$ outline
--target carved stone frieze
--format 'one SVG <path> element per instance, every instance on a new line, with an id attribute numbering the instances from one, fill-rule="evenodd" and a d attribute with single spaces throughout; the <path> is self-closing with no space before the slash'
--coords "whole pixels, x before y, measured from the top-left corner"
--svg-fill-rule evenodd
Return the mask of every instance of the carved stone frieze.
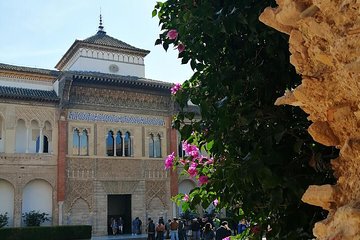
<path id="1" fill-rule="evenodd" d="M 22 107 L 17 107 L 15 108 L 16 114 L 16 119 L 23 119 L 27 122 L 29 123 L 33 120 L 35 120 L 39 121 L 39 122 L 42 127 L 47 120 L 50 123 L 53 128 L 55 124 L 55 109 L 45 108 Z"/>
<path id="2" fill-rule="evenodd" d="M 133 194 L 137 187 L 139 183 L 138 181 L 101 181 L 103 188 L 107 194 Z"/>
<path id="3" fill-rule="evenodd" d="M 97 171 L 96 175 L 98 180 L 109 180 L 114 179 L 118 180 L 127 179 L 135 179 L 133 178 L 139 179 L 143 178 L 143 170 L 142 161 L 135 159 L 111 159 L 108 158 L 104 159 L 99 159 L 97 162 Z"/>
<path id="4" fill-rule="evenodd" d="M 171 98 L 168 96 L 154 95 L 137 92 L 133 92 L 129 91 L 108 89 L 94 88 L 79 86 L 73 86 L 71 90 L 70 97 L 70 102 L 74 103 L 90 105 L 100 105 L 107 106 L 107 108 L 116 107 L 132 108 L 141 109 L 153 109 L 167 111 L 171 108 Z"/>

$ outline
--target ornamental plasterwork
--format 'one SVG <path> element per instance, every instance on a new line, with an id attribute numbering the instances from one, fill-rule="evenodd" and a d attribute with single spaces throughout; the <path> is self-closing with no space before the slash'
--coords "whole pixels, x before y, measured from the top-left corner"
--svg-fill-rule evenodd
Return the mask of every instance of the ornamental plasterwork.
<path id="1" fill-rule="evenodd" d="M 166 124 L 165 123 L 164 119 L 160 118 L 155 118 L 136 116 L 132 116 L 126 115 L 98 113 L 86 112 L 78 112 L 72 111 L 68 113 L 68 120 L 84 121 L 93 122 L 98 122 L 119 123 L 135 124 L 140 125 L 148 125 L 163 126 Z"/>
<path id="2" fill-rule="evenodd" d="M 139 56 L 136 56 L 127 54 L 119 53 L 115 53 L 104 51 L 95 50 L 91 49 L 81 48 L 77 55 L 79 55 L 87 57 L 100 59 L 113 61 L 120 62 L 143 65 L 143 58 Z"/>
<path id="3" fill-rule="evenodd" d="M 124 127 L 120 126 L 122 127 L 115 126 L 117 127 L 107 127 L 106 130 L 106 135 L 107 137 L 107 133 L 110 131 L 113 131 L 115 135 L 119 130 L 122 134 L 123 135 L 125 135 L 126 132 L 129 132 L 131 137 L 132 136 L 134 136 L 131 134 L 135 132 L 134 128 Z"/>
<path id="4" fill-rule="evenodd" d="M 96 105 L 105 105 L 108 107 L 112 106 L 121 107 L 143 109 L 166 110 L 170 109 L 171 99 L 167 96 L 145 94 L 143 93 L 126 91 L 122 91 L 110 89 L 104 89 L 84 87 L 80 86 L 75 86 L 77 87 L 72 87 L 70 95 L 70 102 L 77 103 L 89 105 L 93 104 Z"/>
<path id="5" fill-rule="evenodd" d="M 148 136 L 149 138 L 152 133 L 154 136 L 160 135 L 161 138 L 164 138 L 164 133 L 163 131 L 159 131 L 159 129 L 157 129 L 150 128 L 148 129 L 147 129 L 146 134 L 147 138 Z"/>
<path id="6" fill-rule="evenodd" d="M 104 191 L 108 194 L 134 194 L 135 191 L 139 183 L 138 181 L 103 181 L 102 183 L 101 181 Z"/>
<path id="7" fill-rule="evenodd" d="M 145 185 L 146 191 L 146 208 L 148 209 L 152 200 L 157 197 L 158 198 L 159 198 L 165 209 L 167 206 L 167 200 L 168 198 L 166 188 L 167 190 L 166 183 L 168 182 L 164 181 L 146 181 Z"/>
<path id="8" fill-rule="evenodd" d="M 55 126 L 54 122 L 55 114 L 54 109 L 52 109 L 46 108 L 48 109 L 41 108 L 21 107 L 17 107 L 15 108 L 16 114 L 16 119 L 23 119 L 28 123 L 29 123 L 33 120 L 37 120 L 40 124 L 40 126 L 44 126 L 44 124 L 47 120 L 51 125 L 53 127 Z"/>
<path id="9" fill-rule="evenodd" d="M 87 159 L 78 158 L 74 159 L 69 159 L 67 160 L 67 164 L 66 173 L 68 178 L 79 179 L 94 179 L 95 177 L 95 160 L 91 159 Z"/>
<path id="10" fill-rule="evenodd" d="M 143 178 L 143 168 L 142 161 L 134 159 L 120 159 L 110 158 L 101 159 L 97 160 L 96 178 L 103 180 L 111 180 L 134 179 Z"/>
<path id="11" fill-rule="evenodd" d="M 94 188 L 92 180 L 77 180 L 67 179 L 66 190 L 66 202 L 65 207 L 69 213 L 69 210 L 70 212 L 73 205 L 76 201 L 77 199 L 82 198 L 88 205 L 90 209 L 90 211 L 93 207 L 93 188 Z"/>
<path id="12" fill-rule="evenodd" d="M 80 135 L 81 135 L 83 134 L 83 130 L 86 130 L 87 134 L 90 134 L 91 132 L 91 128 L 89 127 L 84 127 L 72 126 L 72 134 L 76 128 L 78 130 Z"/>

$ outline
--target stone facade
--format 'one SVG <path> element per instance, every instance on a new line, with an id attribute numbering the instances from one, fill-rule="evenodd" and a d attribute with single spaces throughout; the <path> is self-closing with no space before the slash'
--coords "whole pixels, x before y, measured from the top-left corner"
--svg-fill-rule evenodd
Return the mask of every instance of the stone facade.
<path id="1" fill-rule="evenodd" d="M 169 198 L 177 193 L 177 173 L 164 171 L 163 158 L 172 151 L 177 152 L 177 132 L 171 129 L 171 119 L 174 109 L 170 94 L 171 84 L 137 77 L 124 76 L 88 71 L 77 72 L 57 71 L 22 67 L 0 64 L 0 78 L 5 85 L 0 84 L 0 194 L 12 195 L 6 189 L 14 189 L 14 200 L 7 203 L 7 208 L 0 205 L 0 214 L 3 209 L 13 209 L 10 226 L 22 226 L 21 216 L 25 208 L 36 207 L 36 200 L 27 198 L 34 196 L 34 192 L 38 191 L 45 196 L 50 196 L 46 203 L 50 206 L 51 224 L 55 225 L 92 224 L 94 235 L 107 235 L 110 217 L 117 217 L 125 210 L 128 224 L 133 218 L 138 217 L 142 220 L 144 229 L 148 216 L 156 220 L 160 217 L 170 218 L 177 213 Z M 107 49 L 122 52 L 120 41 L 119 45 Z M 87 43 L 88 47 L 101 48 L 101 44 Z M 132 52 L 140 51 L 144 57 L 148 51 L 132 48 Z M 94 36 L 95 39 L 106 36 L 105 32 L 101 31 L 101 36 Z M 70 50 L 76 55 L 77 48 L 73 45 Z M 35 181 L 35 185 L 27 188 L 28 184 Z M 66 65 L 67 59 L 62 59 L 61 64 Z M 120 207 L 111 207 L 114 202 Z M 36 186 L 44 186 L 40 191 Z M 9 188 L 1 188 L 2 184 Z"/>

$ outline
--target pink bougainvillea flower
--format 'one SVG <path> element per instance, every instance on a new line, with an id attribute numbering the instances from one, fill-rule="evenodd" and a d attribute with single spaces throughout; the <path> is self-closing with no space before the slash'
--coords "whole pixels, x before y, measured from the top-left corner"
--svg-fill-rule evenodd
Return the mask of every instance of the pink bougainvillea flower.
<path id="1" fill-rule="evenodd" d="M 172 29 L 168 31 L 167 36 L 170 40 L 174 40 L 178 37 L 178 33 L 176 29 Z"/>
<path id="2" fill-rule="evenodd" d="M 189 200 L 189 195 L 187 194 L 185 194 L 182 200 L 186 202 L 190 201 Z"/>
<path id="3" fill-rule="evenodd" d="M 171 90 L 171 94 L 175 95 L 181 88 L 181 84 L 180 83 L 176 83 L 170 90 Z"/>
<path id="4" fill-rule="evenodd" d="M 189 154 L 187 153 L 191 150 L 189 150 L 191 147 L 191 145 L 186 142 L 188 141 L 183 141 L 182 146 L 183 151 L 185 151 L 185 154 Z"/>
<path id="5" fill-rule="evenodd" d="M 222 240 L 230 240 L 231 239 L 229 235 L 228 237 L 223 238 Z"/>
<path id="6" fill-rule="evenodd" d="M 198 180 L 199 180 L 200 185 L 203 185 L 208 183 L 208 177 L 206 176 L 200 176 Z"/>
<path id="7" fill-rule="evenodd" d="M 198 170 L 196 168 L 197 164 L 193 162 L 190 166 L 187 172 L 188 172 L 188 173 L 191 177 L 195 177 L 198 173 Z"/>
<path id="8" fill-rule="evenodd" d="M 175 154 L 173 151 L 172 154 L 168 155 L 166 159 L 165 160 L 165 169 L 170 169 L 173 165 L 173 163 L 175 158 Z"/>
<path id="9" fill-rule="evenodd" d="M 200 151 L 196 148 L 192 148 L 194 149 L 188 153 L 188 154 L 194 158 L 194 159 L 198 159 L 200 155 L 199 152 Z"/>
<path id="10" fill-rule="evenodd" d="M 208 159 L 204 164 L 206 165 L 210 165 L 214 163 L 214 159 L 212 158 Z"/>
<path id="11" fill-rule="evenodd" d="M 180 53 L 184 51 L 185 49 L 185 45 L 181 43 L 179 44 L 178 44 L 177 48 L 179 52 Z"/>
<path id="12" fill-rule="evenodd" d="M 219 203 L 218 199 L 216 199 L 213 201 L 213 205 L 216 207 Z"/>

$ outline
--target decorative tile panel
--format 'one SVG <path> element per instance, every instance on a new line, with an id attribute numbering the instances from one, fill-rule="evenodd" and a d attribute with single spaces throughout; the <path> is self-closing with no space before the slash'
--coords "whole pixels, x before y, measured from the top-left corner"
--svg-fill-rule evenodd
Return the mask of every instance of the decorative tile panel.
<path id="1" fill-rule="evenodd" d="M 117 115 L 100 113 L 82 112 L 69 112 L 68 115 L 68 120 L 84 121 L 93 122 L 97 122 L 118 123 L 124 123 L 129 124 L 144 125 L 159 126 L 163 126 L 166 124 L 165 123 L 164 119 L 147 117 L 133 116 Z"/>

